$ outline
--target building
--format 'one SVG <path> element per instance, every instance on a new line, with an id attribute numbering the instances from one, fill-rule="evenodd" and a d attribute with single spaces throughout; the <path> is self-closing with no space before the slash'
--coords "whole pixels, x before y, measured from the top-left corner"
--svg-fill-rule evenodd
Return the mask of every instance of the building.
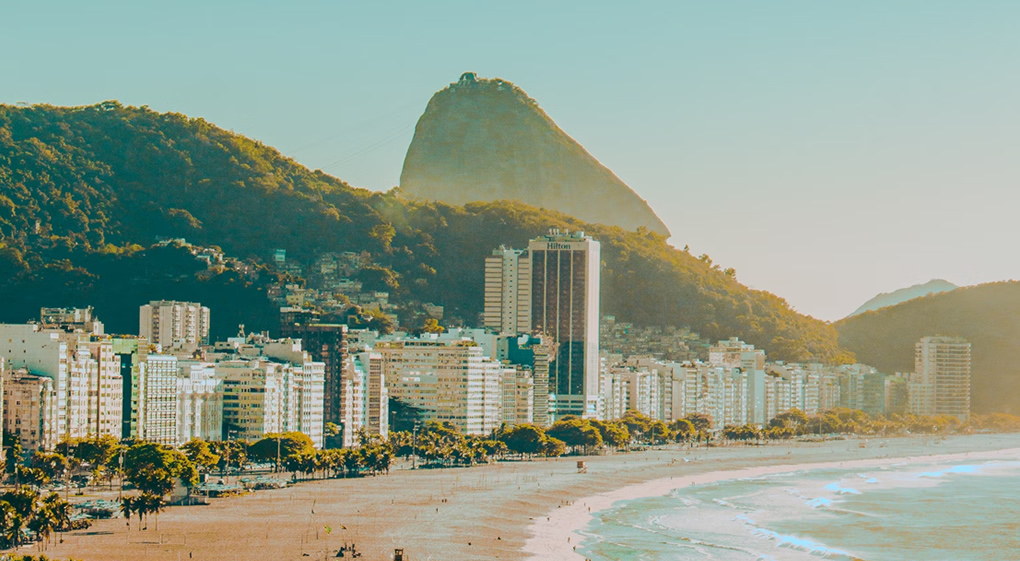
<path id="1" fill-rule="evenodd" d="M 53 379 L 47 376 L 30 374 L 25 368 L 3 371 L 3 411 L 3 431 L 19 438 L 23 451 L 52 450 L 61 439 L 56 423 L 58 416 L 56 393 Z"/>
<path id="2" fill-rule="evenodd" d="M 965 422 L 970 416 L 971 344 L 962 338 L 936 336 L 923 338 L 915 345 L 915 373 L 917 377 L 915 390 L 923 388 L 931 390 L 931 396 L 916 400 L 921 409 L 928 409 L 928 404 L 932 413 L 938 415 L 953 415 Z"/>
<path id="3" fill-rule="evenodd" d="M 132 438 L 172 446 L 178 446 L 178 413 L 179 409 L 178 388 L 178 358 L 172 355 L 148 354 L 137 379 L 133 381 L 132 394 Z"/>
<path id="4" fill-rule="evenodd" d="M 202 344 L 208 344 L 209 336 L 210 316 L 209 309 L 198 303 L 171 301 L 153 301 L 140 307 L 139 336 L 160 347 L 163 352 L 187 354 L 194 353 Z"/>
<path id="5" fill-rule="evenodd" d="M 183 444 L 195 438 L 211 441 L 223 440 L 223 400 L 222 381 L 216 377 L 214 364 L 193 360 L 178 360 L 177 393 L 177 442 Z"/>
<path id="6" fill-rule="evenodd" d="M 45 328 L 51 328 L 60 329 L 71 332 L 77 331 L 89 333 L 100 336 L 104 334 L 104 324 L 96 318 L 92 307 L 82 308 L 44 308 L 40 309 L 40 323 Z"/>
<path id="7" fill-rule="evenodd" d="M 531 259 L 527 250 L 515 250 L 502 247 L 493 251 L 491 256 L 485 259 L 485 293 L 484 326 L 498 333 L 509 334 L 531 334 Z"/>
<path id="8" fill-rule="evenodd" d="M 284 338 L 299 339 L 302 349 L 308 353 L 313 361 L 324 363 L 324 422 L 339 424 L 343 424 L 343 382 L 348 364 L 347 358 L 349 354 L 347 336 L 347 325 L 319 323 L 313 313 L 297 312 L 292 314 L 284 314 L 281 319 L 281 333 Z"/>
<path id="9" fill-rule="evenodd" d="M 738 415 L 733 418 L 746 418 L 742 424 L 748 423 L 762 425 L 766 422 L 765 379 L 765 365 L 766 359 L 764 351 L 733 337 L 725 341 L 721 341 L 709 349 L 709 365 L 729 369 L 739 369 L 742 382 L 746 387 L 742 390 L 734 386 L 733 391 L 740 391 L 746 403 L 747 416 Z M 731 379 L 731 385 L 738 382 Z"/>
<path id="10" fill-rule="evenodd" d="M 568 414 L 586 417 L 598 417 L 600 363 L 599 342 L 600 243 L 581 232 L 563 232 L 552 229 L 548 235 L 531 240 L 528 247 L 531 263 L 531 331 L 551 336 L 558 345 L 556 360 L 550 364 L 549 381 L 549 393 L 554 396 L 555 411 L 551 411 L 551 421 Z"/>
<path id="11" fill-rule="evenodd" d="M 376 350 L 382 357 L 382 371 L 389 389 L 389 395 L 418 411 L 420 420 L 447 422 L 465 434 L 487 434 L 499 427 L 501 421 L 503 365 L 483 354 L 482 347 L 472 340 L 441 341 L 435 336 L 424 335 L 420 338 L 378 343 Z"/>

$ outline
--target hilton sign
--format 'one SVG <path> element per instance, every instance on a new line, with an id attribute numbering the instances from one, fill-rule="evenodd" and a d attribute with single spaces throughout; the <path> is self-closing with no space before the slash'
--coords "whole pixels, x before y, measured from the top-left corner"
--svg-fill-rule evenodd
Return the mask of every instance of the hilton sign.
<path id="1" fill-rule="evenodd" d="M 567 243 L 549 242 L 547 245 L 547 249 L 552 250 L 569 250 L 573 249 L 571 245 Z"/>

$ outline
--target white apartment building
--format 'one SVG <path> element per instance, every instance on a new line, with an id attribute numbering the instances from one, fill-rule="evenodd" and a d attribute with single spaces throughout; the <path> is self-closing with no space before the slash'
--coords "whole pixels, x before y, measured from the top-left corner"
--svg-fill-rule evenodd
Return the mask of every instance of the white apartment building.
<path id="1" fill-rule="evenodd" d="M 920 409 L 938 415 L 953 415 L 966 422 L 970 414 L 971 344 L 962 338 L 936 336 L 922 338 L 915 346 L 915 373 L 917 377 L 915 391 L 923 390 L 918 399 L 911 397 L 911 402 L 917 402 Z M 923 401 L 920 396 L 925 396 Z"/>
<path id="2" fill-rule="evenodd" d="M 198 361 L 178 360 L 177 394 L 177 443 L 183 444 L 195 438 L 206 440 L 221 440 L 223 436 L 223 400 L 222 381 L 216 377 L 215 365 Z"/>
<path id="3" fill-rule="evenodd" d="M 276 362 L 261 357 L 243 360 L 227 360 L 215 364 L 216 377 L 222 381 L 223 422 L 225 431 L 229 431 L 230 438 L 257 440 L 269 433 L 290 432 L 302 432 L 309 436 L 316 448 L 323 446 L 324 363 L 311 361 L 298 365 Z"/>
<path id="4" fill-rule="evenodd" d="M 172 446 L 179 445 L 178 422 L 179 401 L 178 388 L 178 358 L 172 355 L 148 354 L 137 378 L 132 385 L 132 438 Z"/>
<path id="5" fill-rule="evenodd" d="M 743 393 L 746 397 L 746 407 L 747 411 L 745 423 L 762 424 L 766 423 L 765 388 L 765 363 L 766 359 L 764 351 L 733 337 L 728 340 L 720 342 L 709 349 L 709 365 L 731 369 L 740 369 L 746 378 Z M 740 414 L 733 418 L 740 418 Z"/>
<path id="6" fill-rule="evenodd" d="M 208 343 L 210 319 L 209 309 L 198 303 L 171 301 L 153 301 L 140 307 L 139 334 L 152 344 L 159 345 L 163 351 L 188 354 L 194 352 L 200 345 Z"/>
<path id="7" fill-rule="evenodd" d="M 509 334 L 531 334 L 531 307 L 532 303 L 531 290 L 531 261 L 529 251 L 510 249 L 502 246 L 494 251 L 485 261 L 485 293 L 484 326 L 498 333 Z"/>
<path id="8" fill-rule="evenodd" d="M 109 343 L 92 340 L 94 333 L 70 332 L 63 328 L 44 328 L 37 324 L 0 324 L 0 357 L 4 357 L 9 368 L 23 368 L 32 374 L 44 376 L 53 380 L 56 411 L 53 423 L 58 439 L 85 437 L 102 433 L 120 437 L 119 423 L 122 407 L 120 394 L 122 381 L 119 369 L 119 358 L 113 354 Z"/>
<path id="9" fill-rule="evenodd" d="M 501 411 L 502 399 L 501 388 L 504 366 L 484 355 L 481 347 L 472 341 L 441 342 L 434 338 L 425 338 L 380 343 L 375 350 L 382 356 L 383 372 L 391 396 L 421 411 L 424 419 L 450 423 L 465 434 L 487 434 L 498 427 L 502 418 Z"/>

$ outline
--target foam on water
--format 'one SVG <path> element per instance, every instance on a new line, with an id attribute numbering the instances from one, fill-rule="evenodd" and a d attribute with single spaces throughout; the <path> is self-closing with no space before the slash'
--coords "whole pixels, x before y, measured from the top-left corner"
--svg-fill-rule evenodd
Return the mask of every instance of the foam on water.
<path id="1" fill-rule="evenodd" d="M 1020 535 L 1015 524 L 1020 518 L 1020 506 L 998 497 L 1020 495 L 1020 462 L 970 462 L 966 464 L 911 464 L 887 465 L 863 472 L 833 468 L 719 482 L 673 490 L 668 496 L 625 501 L 597 515 L 585 533 L 587 537 L 577 551 L 596 561 L 691 560 L 736 561 L 792 561 L 830 559 L 881 561 L 945 560 L 968 559 L 998 561 L 1003 551 L 1020 551 Z M 866 494 L 848 485 L 847 481 L 862 481 L 869 486 Z"/>

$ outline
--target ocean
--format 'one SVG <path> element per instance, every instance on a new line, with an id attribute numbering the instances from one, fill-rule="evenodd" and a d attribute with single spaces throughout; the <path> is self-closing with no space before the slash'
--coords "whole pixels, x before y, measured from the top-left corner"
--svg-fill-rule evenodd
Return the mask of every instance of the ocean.
<path id="1" fill-rule="evenodd" d="M 915 561 L 1020 560 L 1020 458 L 982 459 L 979 452 L 961 461 L 908 463 L 894 458 L 881 468 L 857 469 L 833 468 L 799 471 L 755 478 L 724 481 L 678 489 L 665 496 L 622 501 L 597 514 L 584 531 L 577 552 L 594 561 L 652 561 L 681 560 L 758 561 L 813 560 Z"/>

